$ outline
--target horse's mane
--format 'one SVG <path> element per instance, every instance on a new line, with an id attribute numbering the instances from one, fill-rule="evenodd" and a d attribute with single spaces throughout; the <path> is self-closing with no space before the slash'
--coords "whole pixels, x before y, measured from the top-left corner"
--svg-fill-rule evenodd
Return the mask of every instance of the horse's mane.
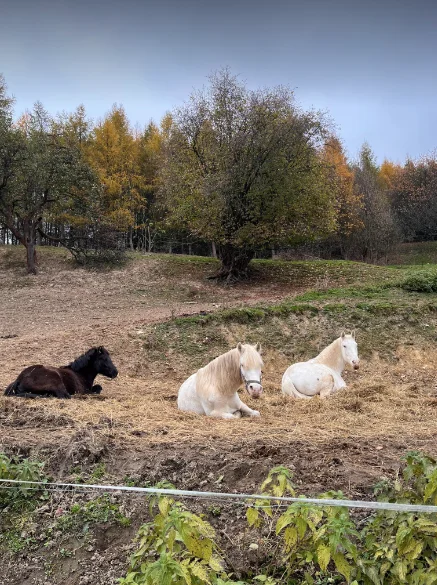
<path id="1" fill-rule="evenodd" d="M 68 368 L 74 371 L 79 371 L 86 367 L 89 363 L 91 358 L 96 353 L 97 349 L 96 347 L 93 347 L 66 366 L 63 367 Z"/>
<path id="2" fill-rule="evenodd" d="M 336 359 L 337 353 L 339 349 L 340 338 L 337 338 L 330 344 L 321 351 L 321 352 L 313 359 L 319 363 L 323 363 L 327 365 L 331 361 Z"/>
<path id="3" fill-rule="evenodd" d="M 338 369 L 342 370 L 344 366 L 344 362 L 342 357 L 341 350 L 342 336 L 336 339 L 329 345 L 315 358 L 310 361 L 317 363 L 321 363 L 325 365 L 334 369 Z M 352 337 L 349 334 L 345 337 Z"/>
<path id="4" fill-rule="evenodd" d="M 240 369 L 240 353 L 238 349 L 234 348 L 211 361 L 208 365 L 200 369 L 197 374 L 197 382 L 203 385 L 213 385 L 224 394 L 233 394 L 242 383 Z M 262 366 L 262 358 L 253 346 L 246 344 L 242 346 L 246 356 L 246 367 L 250 369 Z"/>

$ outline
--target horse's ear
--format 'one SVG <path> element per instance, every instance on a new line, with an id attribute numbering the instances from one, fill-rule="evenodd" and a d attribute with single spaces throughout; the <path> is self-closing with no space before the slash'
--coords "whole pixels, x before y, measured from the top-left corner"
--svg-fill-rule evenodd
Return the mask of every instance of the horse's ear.
<path id="1" fill-rule="evenodd" d="M 341 334 L 341 337 L 342 339 L 345 338 L 345 334 L 344 330 Z"/>
<path id="2" fill-rule="evenodd" d="M 261 353 L 261 344 L 259 343 L 257 343 L 255 347 L 256 351 L 259 353 Z"/>
<path id="3" fill-rule="evenodd" d="M 352 338 L 355 340 L 356 334 L 355 330 L 352 330 L 351 333 Z"/>
<path id="4" fill-rule="evenodd" d="M 237 348 L 240 353 L 242 352 L 242 345 L 240 341 L 237 345 Z"/>
<path id="5" fill-rule="evenodd" d="M 99 346 L 97 349 L 98 353 L 101 353 L 99 354 L 103 353 L 104 349 L 103 346 Z"/>

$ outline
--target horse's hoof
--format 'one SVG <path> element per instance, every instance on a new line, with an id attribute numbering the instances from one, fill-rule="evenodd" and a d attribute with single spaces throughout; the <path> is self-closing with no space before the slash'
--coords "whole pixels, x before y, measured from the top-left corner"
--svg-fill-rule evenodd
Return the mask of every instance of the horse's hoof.
<path id="1" fill-rule="evenodd" d="M 249 415 L 252 417 L 258 417 L 260 416 L 260 412 L 255 410 L 252 410 L 251 414 Z"/>

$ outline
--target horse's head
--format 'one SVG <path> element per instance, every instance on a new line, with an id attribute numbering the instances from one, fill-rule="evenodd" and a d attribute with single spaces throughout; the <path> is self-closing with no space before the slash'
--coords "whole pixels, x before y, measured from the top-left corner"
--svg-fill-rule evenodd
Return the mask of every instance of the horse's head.
<path id="1" fill-rule="evenodd" d="M 344 362 L 349 365 L 355 370 L 358 370 L 360 361 L 358 355 L 357 344 L 355 340 L 355 333 L 354 331 L 350 334 L 346 334 L 343 332 L 340 339 L 341 343 L 341 351 Z"/>
<path id="2" fill-rule="evenodd" d="M 102 346 L 94 348 L 93 357 L 92 361 L 96 374 L 100 374 L 112 379 L 118 376 L 118 371 L 112 361 L 108 351 Z"/>
<path id="3" fill-rule="evenodd" d="M 262 371 L 263 361 L 260 354 L 261 347 L 259 343 L 255 346 L 238 343 L 237 348 L 239 352 L 239 360 L 241 377 L 250 396 L 254 398 L 259 398 L 263 392 L 263 388 L 261 383 L 262 377 Z"/>

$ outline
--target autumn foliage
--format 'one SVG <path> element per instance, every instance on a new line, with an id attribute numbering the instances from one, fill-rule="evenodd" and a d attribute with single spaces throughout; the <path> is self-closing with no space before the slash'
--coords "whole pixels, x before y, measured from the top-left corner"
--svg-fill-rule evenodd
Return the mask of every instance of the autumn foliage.
<path id="1" fill-rule="evenodd" d="M 188 102 L 155 124 L 152 120 L 144 129 L 133 127 L 122 105 L 115 105 L 97 122 L 90 121 L 83 106 L 70 113 L 51 115 L 40 104 L 14 120 L 13 100 L 8 96 L 5 81 L 0 76 L 0 242 L 25 245 L 29 272 L 37 272 L 36 244 L 62 244 L 75 251 L 109 247 L 208 254 L 217 252 L 223 264 L 217 276 L 232 280 L 246 276 L 249 262 L 256 255 L 263 256 L 304 243 L 313 246 L 318 255 L 383 263 L 391 249 L 402 241 L 436 239 L 437 233 L 437 158 L 434 154 L 401 165 L 385 159 L 379 166 L 369 146 L 364 144 L 356 161 L 349 159 L 341 142 L 320 113 L 302 110 L 291 91 L 282 87 L 251 91 L 226 69 L 211 76 L 207 89 L 192 94 Z"/>

